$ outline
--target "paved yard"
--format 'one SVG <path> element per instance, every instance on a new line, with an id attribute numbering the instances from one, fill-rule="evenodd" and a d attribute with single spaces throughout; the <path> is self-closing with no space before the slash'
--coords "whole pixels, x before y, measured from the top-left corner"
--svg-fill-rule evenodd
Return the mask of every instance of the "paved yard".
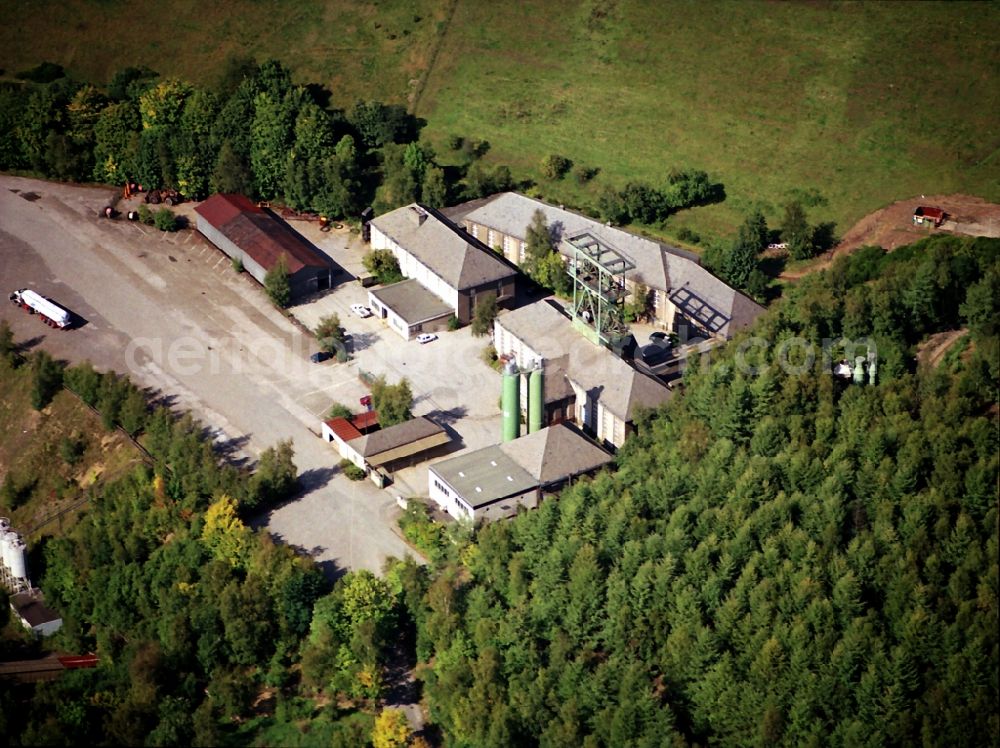
<path id="1" fill-rule="evenodd" d="M 361 372 L 384 376 L 391 384 L 407 377 L 415 395 L 414 414 L 429 416 L 448 428 L 456 441 L 452 450 L 482 448 L 499 440 L 501 420 L 498 403 L 501 383 L 499 374 L 482 362 L 481 354 L 490 343 L 489 338 L 474 338 L 468 329 L 439 333 L 438 339 L 426 344 L 404 340 L 377 317 L 360 318 L 349 309 L 355 303 L 367 304 L 367 291 L 357 281 L 346 281 L 320 297 L 292 307 L 291 313 L 307 327 L 314 328 L 323 316 L 336 313 L 352 339 L 353 359 L 349 364 L 335 367 L 349 370 L 354 378 Z M 303 234 L 354 273 L 361 273 L 361 258 L 367 248 L 357 237 L 346 232 L 324 234 L 314 225 L 296 226 Z M 395 484 L 387 489 L 392 495 L 427 495 L 426 461 L 395 473 Z M 353 408 L 358 408 L 358 400 L 339 397 L 348 394 L 347 388 L 333 392 L 334 398 Z"/>
<path id="2" fill-rule="evenodd" d="M 0 176 L 0 286 L 5 292 L 29 286 L 53 298 L 87 321 L 80 329 L 56 332 L 9 304 L 0 305 L 0 318 L 9 320 L 18 340 L 28 340 L 71 362 L 89 359 L 99 368 L 126 372 L 142 385 L 172 396 L 177 407 L 193 411 L 202 421 L 241 443 L 251 458 L 280 439 L 292 438 L 307 490 L 305 494 L 261 519 L 278 538 L 307 550 L 331 571 L 340 568 L 380 568 L 386 556 L 407 554 L 408 548 L 390 527 L 395 508 L 392 495 L 367 483 L 351 484 L 334 469 L 338 456 L 315 435 L 319 418 L 334 399 L 353 404 L 366 391 L 355 375 L 362 359 L 348 366 L 310 364 L 308 356 L 316 350 L 316 342 L 270 306 L 259 286 L 246 275 L 236 275 L 226 258 L 192 230 L 168 235 L 124 220 L 110 221 L 96 216 L 111 194 L 108 190 Z M 339 233 L 328 240 L 344 241 Z"/>

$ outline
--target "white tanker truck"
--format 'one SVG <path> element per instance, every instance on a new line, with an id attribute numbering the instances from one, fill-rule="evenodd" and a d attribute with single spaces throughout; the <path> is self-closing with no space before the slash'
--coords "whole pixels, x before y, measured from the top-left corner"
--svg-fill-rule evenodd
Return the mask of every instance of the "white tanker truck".
<path id="1" fill-rule="evenodd" d="M 62 329 L 68 327 L 72 321 L 70 313 L 52 301 L 29 289 L 21 289 L 10 294 L 9 298 L 14 303 L 30 313 L 38 314 L 41 319 L 51 327 Z"/>

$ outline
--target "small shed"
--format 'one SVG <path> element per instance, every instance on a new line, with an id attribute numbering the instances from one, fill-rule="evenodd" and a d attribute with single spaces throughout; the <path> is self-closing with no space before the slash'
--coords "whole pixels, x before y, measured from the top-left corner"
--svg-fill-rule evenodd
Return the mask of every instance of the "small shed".
<path id="1" fill-rule="evenodd" d="M 926 206 L 918 206 L 915 210 L 913 216 L 913 221 L 914 225 L 940 227 L 947 217 L 946 212 L 941 208 Z"/>
<path id="2" fill-rule="evenodd" d="M 41 591 L 34 588 L 34 590 L 18 593 L 10 597 L 10 606 L 24 627 L 38 636 L 48 637 L 58 631 L 61 627 L 63 622 L 60 616 L 46 606 Z"/>
<path id="3" fill-rule="evenodd" d="M 386 469 L 393 464 L 449 443 L 451 438 L 443 427 L 426 417 L 419 417 L 385 428 L 378 428 L 376 412 L 367 412 L 348 418 L 335 418 L 324 422 L 322 426 L 323 437 L 326 441 L 336 443 L 340 456 L 367 471 Z"/>

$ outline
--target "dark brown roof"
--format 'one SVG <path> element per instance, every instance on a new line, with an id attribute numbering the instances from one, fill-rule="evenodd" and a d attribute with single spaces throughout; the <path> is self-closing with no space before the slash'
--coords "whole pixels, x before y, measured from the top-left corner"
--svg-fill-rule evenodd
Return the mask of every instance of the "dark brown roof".
<path id="1" fill-rule="evenodd" d="M 27 592 L 22 592 L 12 596 L 10 600 L 11 605 L 21 618 L 33 628 L 51 622 L 61 620 L 60 616 L 44 605 L 40 598 Z"/>
<path id="2" fill-rule="evenodd" d="M 382 453 L 405 446 L 429 437 L 447 434 L 443 428 L 426 417 L 417 417 L 405 422 L 376 431 L 357 439 L 351 446 L 366 458 L 374 457 Z"/>
<path id="3" fill-rule="evenodd" d="M 289 272 L 293 274 L 307 266 L 329 268 L 332 264 L 317 251 L 315 247 L 297 233 L 284 221 L 256 205 L 243 195 L 227 194 L 216 194 L 196 207 L 195 212 L 251 257 L 266 270 L 270 270 L 284 254 Z"/>

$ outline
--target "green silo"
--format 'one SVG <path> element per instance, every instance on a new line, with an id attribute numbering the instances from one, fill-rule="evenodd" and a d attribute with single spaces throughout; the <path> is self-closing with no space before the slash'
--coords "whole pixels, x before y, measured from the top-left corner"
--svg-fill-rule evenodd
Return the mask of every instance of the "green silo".
<path id="1" fill-rule="evenodd" d="M 863 384 L 865 380 L 865 369 L 864 365 L 866 361 L 865 357 L 859 356 L 855 358 L 855 367 L 853 373 L 853 381 L 857 384 Z"/>
<path id="2" fill-rule="evenodd" d="M 516 364 L 512 359 L 505 367 L 503 373 L 502 396 L 502 441 L 507 442 L 517 439 L 520 434 L 520 375 Z"/>
<path id="3" fill-rule="evenodd" d="M 543 369 L 540 361 L 529 374 L 529 389 L 527 409 L 528 413 L 528 433 L 535 433 L 543 428 L 544 399 L 543 390 Z"/>

